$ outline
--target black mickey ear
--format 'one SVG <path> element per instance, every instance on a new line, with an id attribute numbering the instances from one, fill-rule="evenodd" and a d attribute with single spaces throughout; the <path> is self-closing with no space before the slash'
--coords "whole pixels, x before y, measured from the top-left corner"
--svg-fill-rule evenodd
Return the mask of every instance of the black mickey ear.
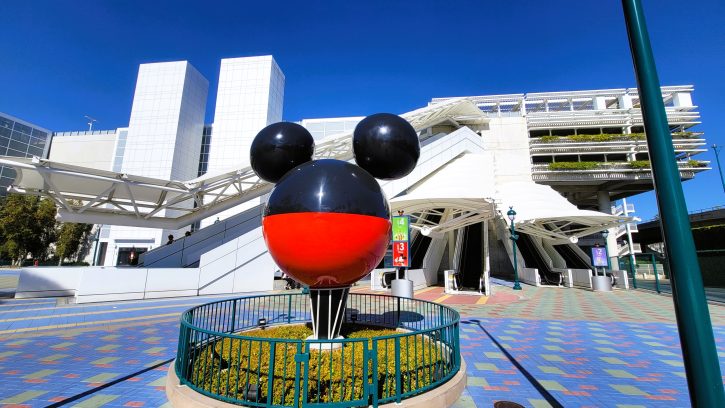
<path id="1" fill-rule="evenodd" d="M 312 160 L 314 149 L 314 140 L 310 133 L 301 125 L 289 122 L 279 122 L 270 125 L 261 130 L 256 136 L 251 145 L 250 152 L 250 160 L 252 169 L 261 179 L 275 183 L 290 170 L 301 164 Z"/>
<path id="2" fill-rule="evenodd" d="M 357 164 L 378 179 L 388 180 L 400 178 L 409 174 L 415 167 L 420 155 L 420 146 L 417 134 L 413 127 L 404 119 L 396 115 L 387 113 L 378 113 L 367 117 L 358 123 L 354 131 L 353 140 L 353 146 L 354 156 Z"/>

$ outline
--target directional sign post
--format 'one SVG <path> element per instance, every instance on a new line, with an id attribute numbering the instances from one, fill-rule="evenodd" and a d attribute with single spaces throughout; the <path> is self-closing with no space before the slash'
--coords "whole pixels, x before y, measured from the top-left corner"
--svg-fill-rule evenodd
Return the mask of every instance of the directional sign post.
<path id="1" fill-rule="evenodd" d="M 403 215 L 401 216 L 393 216 L 392 221 L 393 247 L 393 267 L 409 267 L 409 248 L 410 226 L 410 216 Z"/>

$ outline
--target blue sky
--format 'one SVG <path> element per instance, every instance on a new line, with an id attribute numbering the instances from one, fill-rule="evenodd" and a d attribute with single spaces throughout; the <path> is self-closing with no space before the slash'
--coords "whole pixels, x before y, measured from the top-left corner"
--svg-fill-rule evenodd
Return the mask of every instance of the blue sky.
<path id="1" fill-rule="evenodd" d="M 635 84 L 620 2 L 599 0 L 493 1 L 238 2 L 234 1 L 29 1 L 3 0 L 0 6 L 0 110 L 56 131 L 85 129 L 85 114 L 98 118 L 97 129 L 127 126 L 139 63 L 188 59 L 211 83 L 206 119 L 212 120 L 220 58 L 273 54 L 286 75 L 284 119 L 365 115 L 382 111 L 400 113 L 425 105 L 432 97 L 630 87 Z M 725 144 L 725 109 L 723 79 L 725 68 L 725 3 L 719 0 L 688 2 L 673 0 L 644 0 L 644 4 L 662 85 L 695 84 L 694 104 L 699 105 L 708 144 Z M 684 184 L 690 210 L 725 204 L 724 195 L 716 168 Z M 646 219 L 656 214 L 654 195 L 650 193 L 633 197 L 639 216 Z M 712 150 L 697 157 L 715 162 Z"/>

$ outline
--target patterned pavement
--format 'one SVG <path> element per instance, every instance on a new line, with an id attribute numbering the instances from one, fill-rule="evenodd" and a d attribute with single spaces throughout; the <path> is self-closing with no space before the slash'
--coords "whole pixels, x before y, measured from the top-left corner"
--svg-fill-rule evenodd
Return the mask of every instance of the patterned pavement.
<path id="1" fill-rule="evenodd" d="M 612 293 L 595 293 L 577 289 L 525 287 L 521 293 L 500 286 L 491 297 L 445 295 L 439 287 L 417 292 L 416 297 L 454 306 L 462 312 L 461 339 L 462 353 L 468 365 L 468 385 L 463 397 L 455 404 L 457 408 L 490 407 L 497 400 L 514 401 L 529 407 L 563 406 L 588 407 L 689 407 L 689 402 L 671 298 L 638 291 L 616 291 Z M 0 298 L 0 405 L 11 407 L 67 406 L 72 407 L 169 407 L 164 391 L 167 361 L 175 356 L 179 313 L 189 307 L 221 297 L 205 297 L 74 305 L 54 299 L 18 300 Z M 725 361 L 725 306 L 710 305 L 722 365 Z"/>

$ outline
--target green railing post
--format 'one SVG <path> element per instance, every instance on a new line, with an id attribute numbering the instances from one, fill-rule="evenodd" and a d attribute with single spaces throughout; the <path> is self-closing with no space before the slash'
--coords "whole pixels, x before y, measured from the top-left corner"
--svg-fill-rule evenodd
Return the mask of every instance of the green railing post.
<path id="1" fill-rule="evenodd" d="M 661 293 L 659 282 L 655 256 L 654 254 L 651 254 L 652 266 L 655 278 L 655 284 L 657 293 Z"/>
<path id="2" fill-rule="evenodd" d="M 672 292 L 690 397 L 692 405 L 696 407 L 725 407 L 725 394 L 711 322 L 685 201 L 675 157 L 658 77 L 647 30 L 641 0 L 622 0 L 624 14 L 638 87 L 642 113 L 647 140 L 664 241 L 670 267 Z"/>
<path id="3" fill-rule="evenodd" d="M 302 355 L 302 343 L 298 341 L 295 357 L 295 369 L 294 392 L 294 406 L 301 406 L 300 401 L 300 392 L 301 384 L 300 386 L 301 376 L 301 370 L 302 358 L 297 357 Z M 305 388 L 307 387 L 305 382 Z"/>
<path id="4" fill-rule="evenodd" d="M 371 365 L 370 369 L 372 374 L 372 384 L 369 384 L 368 389 L 369 394 L 372 398 L 372 407 L 377 408 L 378 406 L 378 402 L 379 398 L 378 393 L 378 362 L 377 341 L 372 341 L 372 349 L 368 349 L 368 357 L 371 358 Z"/>
<path id="5" fill-rule="evenodd" d="M 399 403 L 402 401 L 402 394 L 401 361 L 400 355 L 401 351 L 400 346 L 400 337 L 396 337 L 394 341 L 395 351 L 395 356 L 396 378 L 396 402 Z"/>
<path id="6" fill-rule="evenodd" d="M 275 374 L 274 372 L 276 348 L 277 342 L 273 340 L 270 344 L 270 353 L 268 365 L 268 378 L 267 393 L 266 406 L 270 408 L 273 404 L 274 394 L 274 382 Z M 284 394 L 281 400 L 281 404 L 284 404 Z M 284 380 L 282 385 L 284 389 Z M 261 383 L 260 385 L 260 392 L 261 390 Z"/>
<path id="7" fill-rule="evenodd" d="M 236 319 L 236 314 L 237 302 L 236 300 L 232 300 L 232 306 L 231 325 L 231 331 L 229 331 L 233 333 L 235 331 Z"/>
<path id="8" fill-rule="evenodd" d="M 287 318 L 287 323 L 289 324 L 291 323 L 291 319 L 292 301 L 292 295 L 290 294 L 287 295 L 288 299 Z"/>

